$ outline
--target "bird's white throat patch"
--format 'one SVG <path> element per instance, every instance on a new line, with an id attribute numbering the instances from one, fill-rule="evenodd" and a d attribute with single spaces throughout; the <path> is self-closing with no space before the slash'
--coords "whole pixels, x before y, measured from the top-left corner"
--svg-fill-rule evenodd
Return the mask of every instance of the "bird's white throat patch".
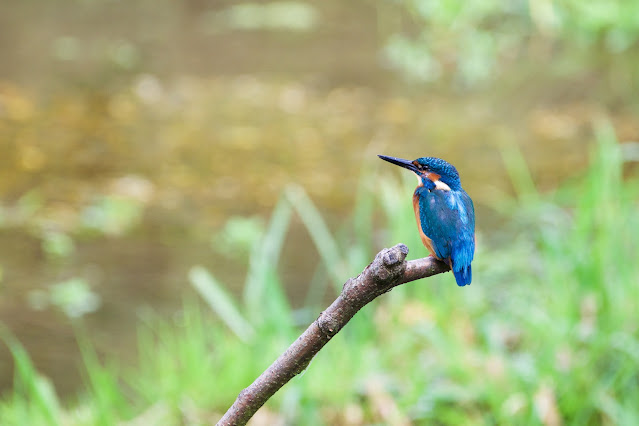
<path id="1" fill-rule="evenodd" d="M 435 188 L 436 189 L 437 189 L 445 191 L 451 191 L 451 188 L 446 184 L 440 180 L 436 180 L 435 182 L 434 180 Z"/>
<path id="2" fill-rule="evenodd" d="M 451 191 L 451 189 L 448 185 L 441 181 L 442 180 L 436 179 L 438 180 L 431 181 L 435 184 L 435 189 L 437 189 L 445 191 Z M 422 178 L 418 174 L 417 178 L 418 182 L 418 186 L 423 186 L 423 183 Z"/>

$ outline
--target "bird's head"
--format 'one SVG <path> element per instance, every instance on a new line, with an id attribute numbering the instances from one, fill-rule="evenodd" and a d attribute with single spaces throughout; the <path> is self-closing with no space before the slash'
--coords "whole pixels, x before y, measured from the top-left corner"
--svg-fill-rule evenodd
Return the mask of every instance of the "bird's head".
<path id="1" fill-rule="evenodd" d="M 389 156 L 378 155 L 381 159 L 402 167 L 412 171 L 417 174 L 420 185 L 424 183 L 426 178 L 436 184 L 437 188 L 445 190 L 459 190 L 461 186 L 459 175 L 455 167 L 449 163 L 439 158 L 433 157 L 422 157 L 411 161 Z"/>

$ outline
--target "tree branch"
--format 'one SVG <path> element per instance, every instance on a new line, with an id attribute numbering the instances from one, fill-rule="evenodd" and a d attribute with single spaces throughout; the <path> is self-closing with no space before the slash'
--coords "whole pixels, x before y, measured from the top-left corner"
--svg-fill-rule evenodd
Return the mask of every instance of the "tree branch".
<path id="1" fill-rule="evenodd" d="M 396 286 L 422 278 L 449 271 L 448 265 L 431 257 L 406 262 L 405 258 L 409 249 L 402 243 L 391 248 L 380 251 L 372 262 L 356 278 L 351 278 L 346 282 L 340 295 L 275 362 L 248 387 L 241 392 L 234 403 L 218 423 L 218 425 L 244 425 L 266 401 L 291 379 L 305 369 L 312 359 L 333 336 L 338 333 L 359 310 L 378 296 L 387 292 Z"/>

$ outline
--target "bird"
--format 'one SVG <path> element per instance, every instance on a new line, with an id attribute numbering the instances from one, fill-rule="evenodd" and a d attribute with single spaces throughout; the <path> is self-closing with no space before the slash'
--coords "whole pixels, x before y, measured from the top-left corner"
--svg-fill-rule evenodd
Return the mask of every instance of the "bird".
<path id="1" fill-rule="evenodd" d="M 454 275 L 458 286 L 465 286 L 470 284 L 472 280 L 472 272 L 471 263 L 474 257 L 475 245 L 475 217 L 474 206 L 471 198 L 462 187 L 458 171 L 453 165 L 440 158 L 432 157 L 421 157 L 412 161 L 384 155 L 377 155 L 381 159 L 409 170 L 416 174 L 418 179 L 418 185 L 413 194 L 413 206 L 418 228 L 422 242 L 429 252 L 436 258 L 447 263 Z"/>

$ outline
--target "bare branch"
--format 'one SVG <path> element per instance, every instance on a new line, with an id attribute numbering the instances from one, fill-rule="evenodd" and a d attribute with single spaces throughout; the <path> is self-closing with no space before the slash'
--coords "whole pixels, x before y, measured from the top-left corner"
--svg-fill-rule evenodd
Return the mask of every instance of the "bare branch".
<path id="1" fill-rule="evenodd" d="M 449 271 L 448 265 L 431 257 L 405 262 L 408 249 L 403 243 L 391 248 L 380 251 L 375 258 L 357 277 L 349 279 L 345 284 L 340 295 L 275 362 L 248 387 L 241 392 L 234 403 L 218 423 L 218 425 L 244 425 L 266 401 L 291 379 L 305 369 L 312 359 L 333 336 L 338 333 L 355 314 L 364 306 L 380 295 L 389 291 L 396 286 L 422 278 Z"/>

